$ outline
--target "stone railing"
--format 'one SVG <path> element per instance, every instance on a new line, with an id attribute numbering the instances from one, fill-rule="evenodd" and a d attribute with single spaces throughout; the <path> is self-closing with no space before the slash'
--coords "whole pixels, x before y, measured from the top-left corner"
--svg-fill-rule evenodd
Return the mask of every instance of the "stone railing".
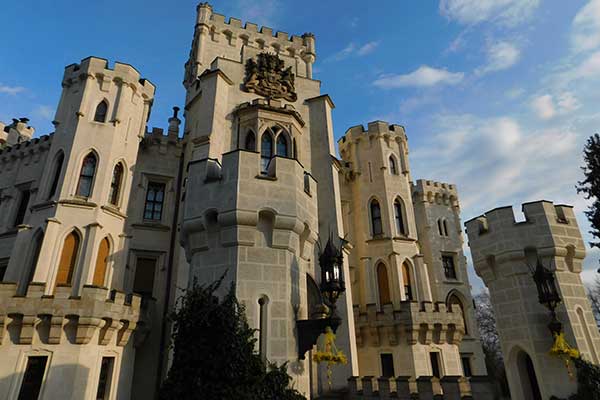
<path id="1" fill-rule="evenodd" d="M 376 400 L 380 399 L 415 400 L 492 400 L 493 393 L 487 377 L 474 376 L 469 378 L 454 376 L 446 376 L 440 379 L 428 376 L 422 376 L 416 379 L 405 376 L 401 376 L 394 378 L 375 378 L 371 376 L 351 377 L 348 381 L 348 400 Z"/>
<path id="2" fill-rule="evenodd" d="M 52 296 L 44 295 L 45 283 L 30 283 L 26 296 L 16 296 L 16 283 L 0 283 L 0 345 L 10 342 L 21 345 L 32 343 L 34 335 L 37 335 L 42 343 L 54 345 L 67 341 L 73 344 L 87 344 L 96 337 L 99 345 L 108 345 L 116 335 L 115 343 L 119 346 L 125 346 L 140 321 L 141 298 L 136 295 L 129 295 L 116 291 L 109 292 L 109 289 L 92 286 L 84 286 L 80 296 L 71 296 L 71 287 L 58 286 Z"/>

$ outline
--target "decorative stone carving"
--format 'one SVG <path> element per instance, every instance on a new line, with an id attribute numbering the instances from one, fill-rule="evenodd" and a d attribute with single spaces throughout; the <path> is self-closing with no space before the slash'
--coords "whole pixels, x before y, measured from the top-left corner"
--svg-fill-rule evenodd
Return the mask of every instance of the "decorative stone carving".
<path id="1" fill-rule="evenodd" d="M 284 62 L 276 55 L 265 53 L 260 53 L 257 57 L 257 62 L 252 59 L 247 60 L 245 68 L 246 72 L 244 83 L 244 88 L 247 92 L 254 93 L 273 99 L 284 99 L 293 102 L 297 101 L 297 95 L 295 92 L 295 77 L 292 71 L 292 67 L 284 68 Z"/>

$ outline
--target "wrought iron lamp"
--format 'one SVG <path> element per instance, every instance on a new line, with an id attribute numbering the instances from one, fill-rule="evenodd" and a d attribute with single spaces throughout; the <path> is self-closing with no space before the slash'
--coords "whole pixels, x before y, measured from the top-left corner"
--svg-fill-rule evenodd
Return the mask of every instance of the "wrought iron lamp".
<path id="1" fill-rule="evenodd" d="M 536 268 L 532 271 L 532 276 L 537 288 L 538 294 L 538 299 L 541 304 L 548 308 L 551 314 L 551 321 L 548 327 L 553 334 L 559 334 L 562 330 L 562 325 L 556 315 L 556 308 L 562 301 L 562 300 L 556 286 L 555 281 L 554 273 L 543 265 L 539 257 L 538 256 Z"/>
<path id="2" fill-rule="evenodd" d="M 330 327 L 334 334 L 341 323 L 341 319 L 336 312 L 336 303 L 339 297 L 345 290 L 345 285 L 343 275 L 343 257 L 342 248 L 344 240 L 340 239 L 340 245 L 338 249 L 333 242 L 333 237 L 330 237 L 324 249 L 319 257 L 319 262 L 321 269 L 321 277 L 320 290 L 325 302 L 329 309 L 327 316 L 318 319 L 298 320 L 296 322 L 297 326 L 299 359 L 305 359 L 305 354 L 315 345 L 320 334 L 325 333 L 326 328 Z"/>

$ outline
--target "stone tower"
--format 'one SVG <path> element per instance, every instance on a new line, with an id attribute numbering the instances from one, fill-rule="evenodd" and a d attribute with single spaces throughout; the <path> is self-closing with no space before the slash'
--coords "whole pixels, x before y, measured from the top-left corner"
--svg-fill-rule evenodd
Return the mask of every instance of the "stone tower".
<path id="1" fill-rule="evenodd" d="M 0 392 L 1 398 L 16 398 L 25 373 L 30 367 L 47 374 L 50 383 L 44 387 L 43 398 L 92 397 L 101 375 L 114 380 L 133 369 L 134 351 L 130 336 L 140 321 L 140 298 L 123 294 L 125 263 L 121 258 L 126 251 L 124 228 L 132 181 L 132 172 L 155 90 L 151 83 L 140 78 L 139 72 L 129 65 L 117 63 L 110 69 L 106 60 L 91 57 L 65 68 L 63 90 L 54 122 L 55 134 L 1 150 L 0 159 L 10 152 L 19 163 L 0 168 L 0 187 L 15 185 L 2 193 L 4 212 L 10 219 L 2 221 L 2 258 L 9 256 L 9 262 L 0 287 L 0 344 L 4 366 L 18 365 L 9 394 Z M 131 380 L 124 380 L 120 385 L 105 386 L 116 398 L 130 397 Z M 93 371 L 94 382 L 88 382 L 89 371 Z M 0 384 L 0 391 L 10 386 Z M 32 167 L 43 162 L 43 168 Z"/>
<path id="2" fill-rule="evenodd" d="M 516 222 L 512 207 L 497 208 L 465 223 L 475 269 L 488 288 L 496 315 L 507 374 L 512 398 L 517 400 L 548 399 L 552 396 L 564 398 L 576 392 L 576 381 L 570 379 L 563 361 L 548 354 L 553 341 L 547 326 L 550 321 L 549 311 L 538 302 L 538 294 L 528 265 L 535 267 L 538 258 L 553 271 L 563 303 L 557 308 L 558 319 L 562 322 L 567 341 L 579 349 L 583 357 L 595 364 L 599 363 L 600 337 L 580 276 L 585 252 L 584 245 L 572 207 L 554 204 L 545 200 L 523 204 L 524 221 Z"/>
<path id="3" fill-rule="evenodd" d="M 184 85 L 187 91 L 185 110 L 185 160 L 188 167 L 181 230 L 181 240 L 190 268 L 190 278 L 209 283 L 226 273 L 226 282 L 235 282 L 237 297 L 244 303 L 251 326 L 258 329 L 258 349 L 265 358 L 276 363 L 288 362 L 296 387 L 304 393 L 317 393 L 324 380 L 313 379 L 315 386 L 311 388 L 309 376 L 315 377 L 320 373 L 310 360 L 298 361 L 296 320 L 309 318 L 309 298 L 319 298 L 317 286 L 319 272 L 316 241 L 332 234 L 344 237 L 339 208 L 339 189 L 331 120 L 332 100 L 320 92 L 320 82 L 312 79 L 311 66 L 315 59 L 315 37 L 310 34 L 289 37 L 287 33 L 277 32 L 232 18 L 227 21 L 206 3 L 198 5 L 198 17 L 189 58 L 185 67 Z M 338 331 L 338 344 L 353 360 L 348 366 L 335 369 L 334 386 L 345 387 L 347 377 L 357 374 L 350 291 L 337 302 L 344 324 Z"/>
<path id="4" fill-rule="evenodd" d="M 426 228 L 430 225 L 430 212 L 442 215 L 445 211 L 422 203 L 423 192 L 424 180 L 413 187 L 410 174 L 407 139 L 404 127 L 380 121 L 368 123 L 368 130 L 360 126 L 350 128 L 338 143 L 343 163 L 342 210 L 349 241 L 353 247 L 350 258 L 350 263 L 360 375 L 421 377 L 464 376 L 461 343 L 466 332 L 460 305 L 446 300 L 447 293 L 431 283 L 431 276 L 438 278 L 437 265 L 431 254 L 440 250 L 450 251 L 457 264 L 461 258 L 459 238 L 445 248 L 438 243 L 433 243 Z M 465 371 L 485 375 L 481 350 L 470 353 L 477 356 Z M 449 285 L 469 287 L 465 273 L 459 281 L 453 278 Z M 457 218 L 452 218 L 454 237 L 461 235 L 456 227 Z"/>

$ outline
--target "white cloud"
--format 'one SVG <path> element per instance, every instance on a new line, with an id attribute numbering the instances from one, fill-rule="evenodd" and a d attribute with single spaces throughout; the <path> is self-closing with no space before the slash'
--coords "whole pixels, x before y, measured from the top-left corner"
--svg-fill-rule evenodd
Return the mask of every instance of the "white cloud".
<path id="1" fill-rule="evenodd" d="M 596 48 L 600 45 L 600 0 L 590 0 L 576 15 L 572 24 L 572 33 L 571 40 L 573 48 L 576 52 L 579 52 L 589 50 Z"/>
<path id="2" fill-rule="evenodd" d="M 533 110 L 539 118 L 544 119 L 548 119 L 552 118 L 557 114 L 555 109 L 553 100 L 551 95 L 543 95 L 534 98 L 531 102 L 531 106 Z"/>
<path id="3" fill-rule="evenodd" d="M 440 0 L 439 7 L 440 13 L 451 20 L 455 20 L 463 24 L 475 24 L 487 21 L 496 22 L 503 25 L 513 26 L 530 18 L 539 5 L 541 0 Z"/>
<path id="4" fill-rule="evenodd" d="M 40 105 L 34 110 L 34 114 L 43 118 L 47 120 L 51 120 L 54 115 L 54 110 L 52 107 L 45 105 Z"/>
<path id="5" fill-rule="evenodd" d="M 521 52 L 515 45 L 505 41 L 498 42 L 489 44 L 487 48 L 487 61 L 486 65 L 476 71 L 480 75 L 482 75 L 491 72 L 504 70 L 509 68 L 516 64 L 519 61 Z"/>
<path id="6" fill-rule="evenodd" d="M 550 94 L 541 95 L 533 98 L 530 104 L 533 111 L 534 111 L 538 118 L 547 120 L 553 118 L 558 115 L 564 115 L 578 109 L 581 105 L 572 92 L 564 92 L 559 94 L 556 99 Z"/>
<path id="7" fill-rule="evenodd" d="M 575 78 L 584 78 L 595 77 L 600 76 L 600 51 L 598 51 L 589 56 L 581 65 L 577 68 Z"/>
<path id="8" fill-rule="evenodd" d="M 5 94 L 11 95 L 15 95 L 24 91 L 25 89 L 24 87 L 16 86 L 9 86 L 1 84 L 0 85 L 0 93 Z"/>
<path id="9" fill-rule="evenodd" d="M 354 43 L 350 43 L 343 49 L 332 55 L 328 57 L 325 61 L 339 61 L 352 56 L 364 56 L 373 52 L 379 45 L 379 41 L 372 41 L 362 45 L 358 45 Z"/>
<path id="10" fill-rule="evenodd" d="M 283 4 L 278 0 L 236 0 L 235 7 L 231 15 L 234 15 L 243 21 L 255 23 L 259 25 L 272 27 L 277 25 L 277 18 L 280 12 L 283 8 Z"/>
<path id="11" fill-rule="evenodd" d="M 378 87 L 388 89 L 406 87 L 430 87 L 440 85 L 454 85 L 460 83 L 464 77 L 464 73 L 460 72 L 450 72 L 445 69 L 438 69 L 424 65 L 412 72 L 407 74 L 391 74 L 383 75 L 376 79 L 373 84 Z"/>

